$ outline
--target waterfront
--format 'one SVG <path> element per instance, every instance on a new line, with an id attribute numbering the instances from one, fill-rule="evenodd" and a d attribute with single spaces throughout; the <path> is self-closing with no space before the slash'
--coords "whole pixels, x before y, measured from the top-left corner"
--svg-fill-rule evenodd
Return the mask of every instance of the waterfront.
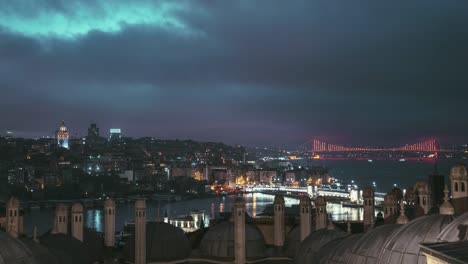
<path id="1" fill-rule="evenodd" d="M 236 195 L 230 195 L 228 196 L 193 200 L 162 204 L 155 202 L 147 202 L 147 219 L 152 220 L 156 219 L 156 212 L 159 204 L 160 217 L 164 217 L 164 212 L 167 210 L 169 218 L 187 214 L 193 210 L 204 210 L 206 219 L 219 216 L 219 212 L 230 212 L 235 200 Z M 54 219 L 54 210 L 50 208 L 42 210 L 32 210 L 25 216 L 24 223 L 25 233 L 32 234 L 33 225 L 37 225 L 39 234 L 43 234 L 53 227 Z M 273 203 L 274 196 L 266 194 L 257 193 L 253 194 L 248 194 L 242 195 L 246 202 L 246 211 L 250 216 L 255 217 L 261 214 L 267 205 Z M 332 213 L 334 220 L 347 220 L 347 216 L 346 212 L 349 212 L 350 220 L 362 220 L 362 208 L 355 208 L 343 207 L 338 203 L 331 203 L 327 205 L 327 211 Z M 88 228 L 94 229 L 99 232 L 103 232 L 103 212 L 102 208 L 87 208 L 85 211 L 85 223 Z M 134 210 L 134 204 L 121 204 L 117 205 L 116 216 L 116 230 L 118 231 L 122 229 L 126 222 L 133 222 Z M 285 197 L 285 206 L 290 207 L 299 203 L 299 199 Z"/>
<path id="2" fill-rule="evenodd" d="M 393 184 L 403 188 L 414 185 L 416 179 L 427 180 L 427 176 L 433 171 L 434 163 L 418 162 L 376 161 L 372 162 L 362 161 L 345 161 L 313 160 L 307 165 L 324 165 L 330 168 L 330 175 L 346 182 L 354 181 L 361 188 L 375 181 L 378 191 L 387 192 L 393 188 Z M 220 212 L 230 212 L 235 196 L 218 197 L 190 200 L 171 203 L 160 203 L 152 201 L 147 203 L 147 210 L 148 220 L 156 219 L 156 210 L 159 206 L 160 217 L 164 217 L 166 209 L 169 217 L 175 217 L 187 214 L 193 210 L 203 210 L 207 219 L 218 216 Z M 31 234 L 34 225 L 38 225 L 39 235 L 53 228 L 54 209 L 45 209 L 43 210 L 32 210 L 25 216 L 24 223 L 26 233 Z M 246 201 L 246 209 L 248 214 L 253 217 L 258 216 L 265 208 L 269 204 L 273 203 L 274 195 L 257 194 L 247 194 L 243 196 Z M 362 209 L 356 208 L 343 207 L 337 203 L 327 205 L 327 210 L 332 213 L 334 220 L 347 220 L 348 213 L 351 221 L 362 220 Z M 85 215 L 86 226 L 100 232 L 103 228 L 103 215 L 102 208 L 87 208 Z M 116 213 L 116 224 L 117 230 L 121 230 L 125 223 L 133 221 L 133 204 L 119 204 Z M 443 160 L 438 162 L 439 172 L 448 176 L 450 167 L 458 161 L 452 160 Z M 298 200 L 293 198 L 285 198 L 286 206 L 298 205 Z"/>

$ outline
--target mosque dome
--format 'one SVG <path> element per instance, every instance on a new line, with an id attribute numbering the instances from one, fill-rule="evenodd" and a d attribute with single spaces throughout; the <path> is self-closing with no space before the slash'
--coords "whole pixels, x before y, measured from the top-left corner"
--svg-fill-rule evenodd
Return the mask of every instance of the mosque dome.
<path id="1" fill-rule="evenodd" d="M 300 229 L 300 225 L 297 225 L 290 231 L 287 233 L 284 245 L 284 250 L 287 256 L 293 258 L 294 258 L 301 242 L 300 239 L 300 235 L 301 230 Z M 311 232 L 315 230 L 315 225 L 314 225 L 312 226 L 311 227 Z"/>
<path id="2" fill-rule="evenodd" d="M 388 238 L 394 231 L 398 229 L 401 225 L 392 224 L 388 224 L 377 227 L 364 234 L 359 240 L 355 242 L 356 246 L 352 250 L 349 263 L 356 264 L 364 264 L 377 263 L 380 252 Z"/>
<path id="3" fill-rule="evenodd" d="M 455 242 L 461 240 L 468 240 L 468 212 L 467 212 L 458 217 L 445 227 L 439 235 L 437 239 L 438 241 L 443 242 Z"/>
<path id="4" fill-rule="evenodd" d="M 234 259 L 234 223 L 231 221 L 225 221 L 210 227 L 208 231 L 201 240 L 200 247 L 200 254 L 207 257 Z M 262 233 L 253 225 L 246 223 L 245 227 L 246 243 L 246 258 L 248 259 L 264 257 L 265 253 L 265 242 Z"/>
<path id="5" fill-rule="evenodd" d="M 23 237 L 19 239 L 30 249 L 33 254 L 36 261 L 35 264 L 60 264 L 59 259 L 52 254 L 48 248 L 41 244 L 36 242 L 36 241 Z M 1 261 L 0 259 L 0 263 L 2 263 Z"/>
<path id="6" fill-rule="evenodd" d="M 302 241 L 297 250 L 297 253 L 295 257 L 295 263 L 300 264 L 317 263 L 319 255 L 318 254 L 322 249 L 324 245 L 333 240 L 344 237 L 348 235 L 346 232 L 337 229 L 331 228 L 325 228 L 313 232 L 307 237 Z"/>
<path id="7" fill-rule="evenodd" d="M 464 179 L 468 178 L 468 175 L 466 165 L 462 164 L 458 164 L 454 166 L 453 166 L 450 171 L 450 179 Z"/>
<path id="8" fill-rule="evenodd" d="M 421 243 L 433 243 L 437 241 L 437 238 L 443 228 L 453 221 L 454 217 L 450 215 L 433 215 L 423 216 L 415 219 L 402 226 L 393 232 L 384 245 L 379 256 L 379 263 L 383 264 L 390 263 L 394 264 L 401 263 L 426 263 L 426 257 L 420 254 L 419 245 Z"/>
<path id="9" fill-rule="evenodd" d="M 82 264 L 93 263 L 89 255 L 88 250 L 84 243 L 69 235 L 59 233 L 55 234 L 49 233 L 39 239 L 40 243 L 46 247 L 59 261 L 59 263 Z"/>
<path id="10" fill-rule="evenodd" d="M 19 240 L 15 238 L 4 232 L 0 232 L 0 263 L 4 264 L 36 264 L 34 256 L 30 249 L 23 243 Z"/>
<path id="11" fill-rule="evenodd" d="M 164 262 L 178 260 L 188 257 L 191 251 L 191 245 L 183 230 L 170 224 L 162 222 L 147 222 L 146 227 L 146 257 L 148 262 Z M 133 234 L 128 240 L 123 250 L 123 254 L 125 259 L 132 261 L 135 259 L 135 237 Z"/>
<path id="12" fill-rule="evenodd" d="M 356 245 L 356 241 L 357 243 L 363 235 L 362 233 L 360 234 L 356 234 L 344 237 L 341 237 L 331 241 L 324 245 L 322 249 L 319 253 L 319 263 L 336 264 L 341 264 L 348 263 L 352 252 Z"/>

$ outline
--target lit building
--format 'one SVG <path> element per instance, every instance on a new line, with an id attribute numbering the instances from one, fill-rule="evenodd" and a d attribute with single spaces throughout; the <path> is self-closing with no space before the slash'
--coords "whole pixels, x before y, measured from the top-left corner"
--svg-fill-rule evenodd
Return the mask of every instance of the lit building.
<path id="1" fill-rule="evenodd" d="M 109 141 L 113 141 L 121 139 L 121 129 L 119 128 L 111 128 L 110 130 Z"/>
<path id="2" fill-rule="evenodd" d="M 57 141 L 59 146 L 65 148 L 69 149 L 69 133 L 64 123 L 64 121 L 62 121 L 62 124 L 57 131 L 56 135 Z"/>

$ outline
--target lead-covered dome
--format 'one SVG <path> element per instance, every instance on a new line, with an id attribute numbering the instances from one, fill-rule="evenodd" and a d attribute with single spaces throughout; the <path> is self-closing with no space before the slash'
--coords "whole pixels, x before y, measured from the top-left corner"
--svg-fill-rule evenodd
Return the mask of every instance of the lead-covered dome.
<path id="1" fill-rule="evenodd" d="M 404 264 L 409 263 L 426 263 L 426 257 L 420 253 L 420 243 L 432 243 L 437 242 L 437 238 L 443 228 L 453 221 L 454 217 L 449 215 L 429 215 L 421 217 L 415 219 L 397 229 L 386 242 L 380 254 L 378 263 L 385 264 L 390 263 L 395 264 L 400 263 Z"/>
<path id="2" fill-rule="evenodd" d="M 356 242 L 364 235 L 361 233 L 339 238 L 331 241 L 325 245 L 319 253 L 319 263 L 336 264 L 343 264 L 348 263 L 351 256 L 352 251 L 356 246 Z"/>
<path id="3" fill-rule="evenodd" d="M 302 264 L 317 263 L 319 255 L 318 254 L 324 245 L 333 240 L 344 237 L 348 235 L 347 233 L 338 229 L 326 228 L 312 232 L 309 236 L 304 239 L 297 250 L 295 259 L 295 263 Z"/>
<path id="4" fill-rule="evenodd" d="M 234 259 L 234 223 L 231 221 L 225 221 L 210 227 L 208 231 L 201 240 L 200 247 L 200 253 L 202 256 L 209 257 L 230 259 Z M 262 233 L 253 225 L 246 223 L 245 225 L 246 247 L 246 258 L 249 259 L 264 257 L 265 255 L 265 242 Z"/>
<path id="5" fill-rule="evenodd" d="M 381 251 L 386 241 L 397 228 L 401 227 L 401 225 L 391 224 L 383 225 L 375 228 L 370 231 L 365 233 L 357 242 L 351 253 L 350 259 L 348 263 L 355 264 L 372 264 L 377 263 L 378 258 Z"/>
<path id="6" fill-rule="evenodd" d="M 46 247 L 59 261 L 59 263 L 84 264 L 93 263 L 93 262 L 88 252 L 88 249 L 85 244 L 73 237 L 72 236 L 59 233 L 55 234 L 49 233 L 39 239 L 40 243 Z"/>
<path id="7" fill-rule="evenodd" d="M 183 230 L 170 224 L 162 222 L 148 222 L 146 226 L 146 246 L 147 262 L 162 262 L 178 260 L 188 257 L 191 251 L 190 243 Z M 135 237 L 134 233 L 128 240 L 123 250 L 124 258 L 130 261 L 135 260 Z"/>
<path id="8" fill-rule="evenodd" d="M 0 264 L 36 264 L 33 253 L 31 251 L 26 245 L 19 240 L 15 238 L 4 232 L 0 232 Z"/>
<path id="9" fill-rule="evenodd" d="M 468 212 L 458 217 L 445 227 L 439 235 L 437 239 L 438 241 L 443 242 L 454 242 L 462 240 L 468 240 Z"/>

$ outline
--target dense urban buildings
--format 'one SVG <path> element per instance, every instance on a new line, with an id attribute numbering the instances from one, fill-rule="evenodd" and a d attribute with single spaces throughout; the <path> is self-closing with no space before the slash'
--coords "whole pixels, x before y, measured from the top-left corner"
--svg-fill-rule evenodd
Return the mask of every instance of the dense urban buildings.
<path id="1" fill-rule="evenodd" d="M 6 137 L 0 139 L 0 151 L 9 154 L 2 156 L 0 174 L 6 183 L 2 192 L 5 202 L 3 211 L 0 215 L 2 245 L 10 245 L 11 249 L 0 251 L 5 264 L 26 260 L 30 263 L 243 263 L 254 261 L 261 263 L 466 263 L 459 256 L 466 238 L 459 224 L 467 222 L 468 186 L 467 166 L 461 164 L 452 166 L 447 178 L 435 167 L 426 180 L 417 180 L 412 186 L 400 189 L 395 187 L 388 193 L 378 192 L 375 185 L 363 188 L 351 183 L 347 184 L 332 176 L 326 166 L 298 165 L 301 160 L 317 160 L 314 153 L 245 148 L 216 143 L 145 138 L 134 139 L 121 136 L 121 130 L 111 129 L 108 137 L 100 135 L 97 124 L 91 124 L 86 137 L 72 138 L 63 122 L 55 138 L 29 139 Z M 171 214 L 160 209 L 160 204 L 177 203 L 181 200 L 239 196 L 229 208 L 224 209 L 220 203 L 219 213 L 194 210 L 181 215 Z M 24 225 L 34 207 L 46 208 L 55 207 L 52 230 L 38 234 L 44 228 L 34 223 L 33 233 L 26 233 Z M 254 210 L 250 216 L 246 209 L 257 204 L 246 203 L 243 198 L 250 193 L 262 193 L 276 196 L 260 215 Z M 134 219 L 123 226 L 117 226 L 120 203 L 134 203 Z M 100 207 L 104 216 L 97 219 L 103 227 L 102 231 L 90 229 L 86 212 Z M 338 201 L 343 211 L 348 206 L 358 208 L 358 216 L 344 215 L 332 210 Z M 147 201 L 151 203 L 157 202 L 156 214 L 153 219 L 148 217 Z M 286 206 L 285 197 L 295 201 L 291 207 Z"/>

